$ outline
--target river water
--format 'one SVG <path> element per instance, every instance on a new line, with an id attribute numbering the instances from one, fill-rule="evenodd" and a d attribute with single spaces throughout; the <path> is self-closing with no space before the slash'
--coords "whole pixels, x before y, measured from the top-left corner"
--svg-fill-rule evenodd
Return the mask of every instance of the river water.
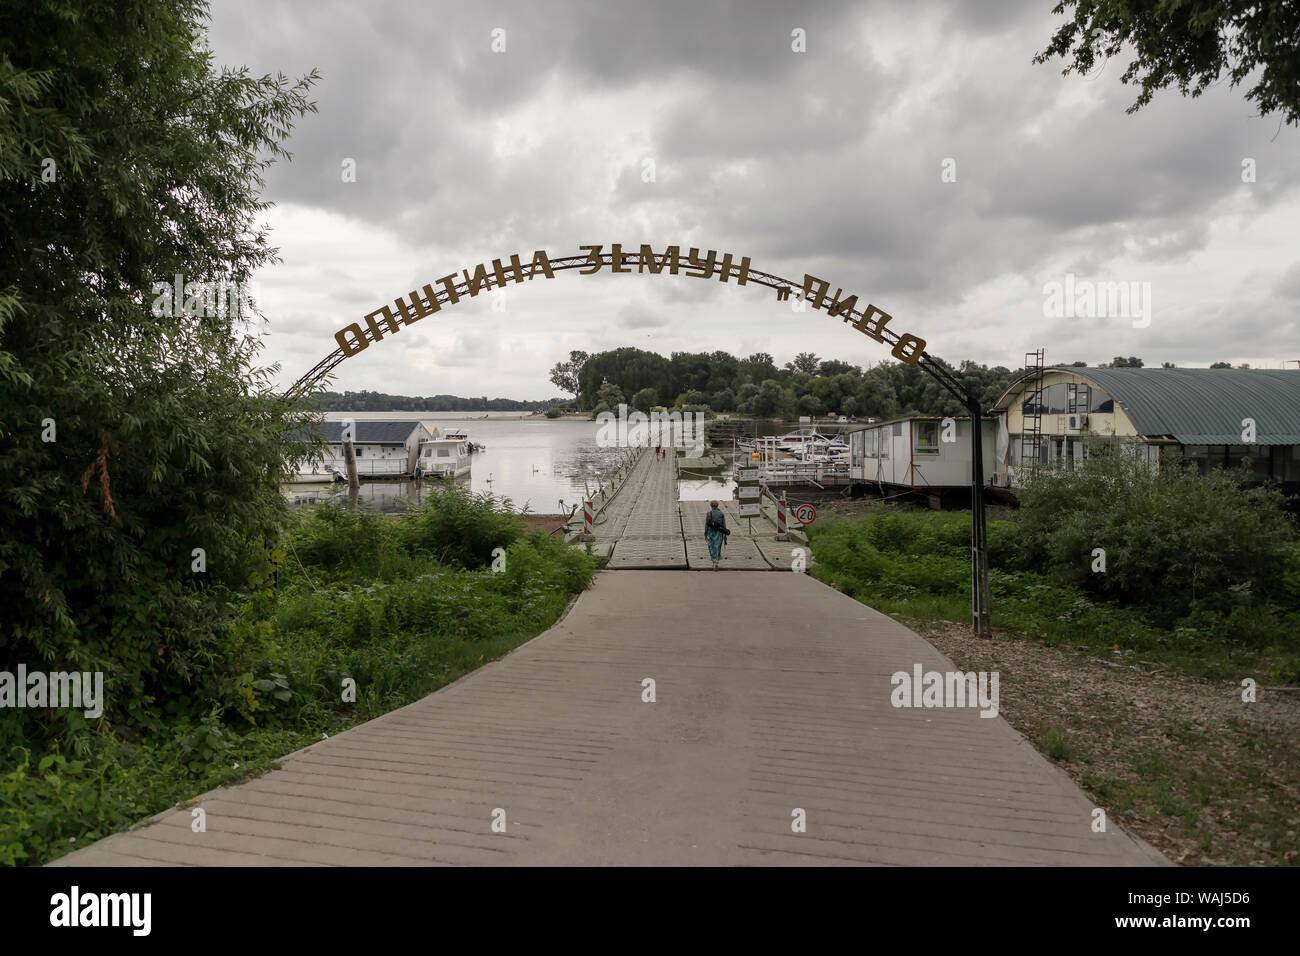
<path id="1" fill-rule="evenodd" d="M 619 449 L 600 447 L 597 442 L 598 422 L 569 419 L 546 419 L 543 415 L 522 418 L 518 412 L 329 412 L 326 420 L 403 420 L 432 422 L 443 432 L 462 429 L 472 442 L 486 447 L 472 456 L 472 471 L 455 482 L 476 493 L 485 493 L 508 500 L 516 512 L 526 506 L 535 514 L 565 514 L 584 497 L 584 484 L 594 491 L 602 473 L 608 474 L 616 465 Z M 418 502 L 431 481 L 362 481 L 360 499 L 383 511 L 401 510 L 405 502 Z M 681 482 L 681 498 L 694 501 L 730 493 L 731 483 L 715 478 L 692 478 Z M 311 495 L 319 499 L 340 493 L 340 487 L 321 483 L 284 485 L 285 494 L 298 504 L 309 504 Z"/>

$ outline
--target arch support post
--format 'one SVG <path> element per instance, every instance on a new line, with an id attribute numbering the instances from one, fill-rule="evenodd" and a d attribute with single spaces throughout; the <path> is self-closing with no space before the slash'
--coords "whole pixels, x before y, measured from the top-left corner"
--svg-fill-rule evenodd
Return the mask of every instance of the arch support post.
<path id="1" fill-rule="evenodd" d="M 346 438 L 342 443 L 347 477 L 349 500 L 351 507 L 355 508 L 360 485 L 358 469 L 353 441 Z"/>
<path id="2" fill-rule="evenodd" d="M 972 517 L 971 540 L 972 604 L 972 630 L 976 637 L 991 637 L 990 614 L 991 603 L 989 586 L 987 528 L 984 504 L 984 491 L 982 421 L 982 412 L 978 399 L 968 392 L 966 403 L 972 422 L 972 471 L 971 507 Z"/>

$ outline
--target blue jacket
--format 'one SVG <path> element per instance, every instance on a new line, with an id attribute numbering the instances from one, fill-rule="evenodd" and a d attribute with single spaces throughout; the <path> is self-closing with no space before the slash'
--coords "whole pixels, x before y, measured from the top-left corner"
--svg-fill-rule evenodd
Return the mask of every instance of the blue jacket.
<path id="1" fill-rule="evenodd" d="M 724 535 L 729 534 L 729 530 L 726 525 L 725 516 L 721 509 L 715 508 L 709 510 L 706 515 L 706 531 L 713 527 L 721 531 Z"/>

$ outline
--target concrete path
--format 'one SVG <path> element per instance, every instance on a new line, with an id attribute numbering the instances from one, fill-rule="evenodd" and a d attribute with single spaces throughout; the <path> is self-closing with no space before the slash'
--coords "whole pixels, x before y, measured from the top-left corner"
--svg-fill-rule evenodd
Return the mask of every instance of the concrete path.
<path id="1" fill-rule="evenodd" d="M 968 708 L 901 709 L 892 707 L 890 674 L 953 667 L 911 630 L 800 573 L 604 571 L 560 623 L 519 650 L 418 702 L 288 756 L 281 769 L 236 787 L 210 792 L 192 806 L 206 810 L 206 832 L 195 832 L 189 806 L 161 814 L 149 826 L 107 838 L 54 865 L 261 864 L 619 864 L 1144 865 L 1164 859 L 1110 823 L 1105 833 L 1092 832 L 1092 802 L 1006 723 Z M 643 701 L 647 678 L 654 680 L 655 701 Z"/>

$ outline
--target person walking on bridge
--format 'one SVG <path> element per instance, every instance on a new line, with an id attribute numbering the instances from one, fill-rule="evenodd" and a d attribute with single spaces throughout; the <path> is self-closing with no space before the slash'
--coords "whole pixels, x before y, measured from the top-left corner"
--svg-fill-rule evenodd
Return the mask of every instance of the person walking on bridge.
<path id="1" fill-rule="evenodd" d="M 726 539 L 730 532 L 726 525 L 725 516 L 721 509 L 717 500 L 711 500 L 710 509 L 706 515 L 705 528 L 705 534 L 714 570 L 718 570 Z"/>

